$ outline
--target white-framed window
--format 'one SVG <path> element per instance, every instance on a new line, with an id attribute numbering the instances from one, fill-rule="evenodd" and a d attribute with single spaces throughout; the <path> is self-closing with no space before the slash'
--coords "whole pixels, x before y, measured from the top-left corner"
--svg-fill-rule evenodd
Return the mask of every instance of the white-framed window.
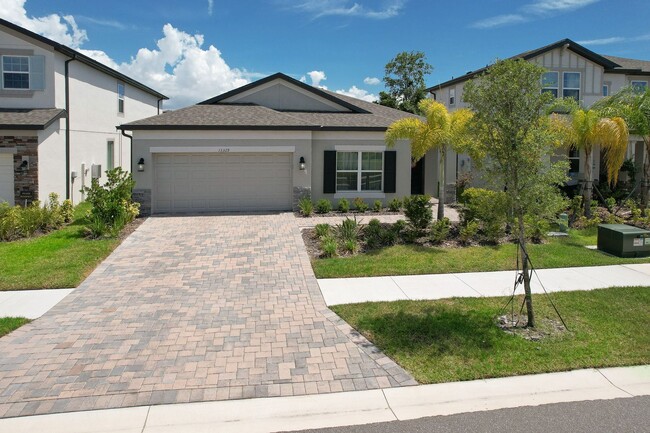
<path id="1" fill-rule="evenodd" d="M 581 72 L 563 72 L 563 82 L 562 97 L 573 97 L 576 101 L 580 101 L 581 76 Z"/>
<path id="2" fill-rule="evenodd" d="M 603 86 L 602 93 L 604 97 L 609 96 L 609 86 L 608 84 L 604 84 Z"/>
<path id="3" fill-rule="evenodd" d="M 543 74 L 542 80 L 542 93 L 551 93 L 554 97 L 558 97 L 559 93 L 559 73 L 556 71 L 550 71 Z"/>
<path id="4" fill-rule="evenodd" d="M 29 56 L 6 56 L 2 56 L 2 84 L 4 89 L 30 89 L 30 73 Z"/>
<path id="5" fill-rule="evenodd" d="M 631 83 L 632 88 L 636 91 L 641 92 L 645 92 L 648 87 L 648 81 L 642 80 L 632 80 Z"/>
<path id="6" fill-rule="evenodd" d="M 569 153 L 568 157 L 570 165 L 569 172 L 571 174 L 578 174 L 580 170 L 580 155 L 579 150 L 575 149 L 573 147 L 569 149 Z"/>
<path id="7" fill-rule="evenodd" d="M 107 170 L 111 170 L 111 169 L 115 168 L 114 165 L 115 156 L 114 151 L 115 145 L 114 147 L 115 142 L 111 139 L 112 140 L 107 140 Z"/>
<path id="8" fill-rule="evenodd" d="M 118 107 L 118 113 L 122 114 L 124 113 L 125 105 L 125 86 L 122 82 L 117 84 Z"/>
<path id="9" fill-rule="evenodd" d="M 456 95 L 455 88 L 450 88 L 449 91 L 449 105 L 454 105 L 455 103 L 455 99 Z"/>
<path id="10" fill-rule="evenodd" d="M 337 192 L 349 191 L 353 192 L 370 191 L 381 192 L 383 185 L 383 152 L 345 152 L 337 151 L 336 155 L 337 163 L 336 180 Z"/>

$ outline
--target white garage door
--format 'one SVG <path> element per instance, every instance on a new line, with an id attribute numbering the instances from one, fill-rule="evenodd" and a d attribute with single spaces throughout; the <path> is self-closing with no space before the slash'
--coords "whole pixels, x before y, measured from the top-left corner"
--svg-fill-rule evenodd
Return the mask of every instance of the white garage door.
<path id="1" fill-rule="evenodd" d="M 13 154 L 7 153 L 0 153 L 0 202 L 5 201 L 12 205 L 14 204 L 14 175 Z"/>
<path id="2" fill-rule="evenodd" d="M 292 176 L 291 165 L 292 157 L 290 153 L 257 153 L 225 154 L 213 153 L 191 154 L 168 154 L 160 153 L 154 155 L 153 212 L 158 213 L 239 211 L 267 211 L 288 210 L 292 209 Z"/>

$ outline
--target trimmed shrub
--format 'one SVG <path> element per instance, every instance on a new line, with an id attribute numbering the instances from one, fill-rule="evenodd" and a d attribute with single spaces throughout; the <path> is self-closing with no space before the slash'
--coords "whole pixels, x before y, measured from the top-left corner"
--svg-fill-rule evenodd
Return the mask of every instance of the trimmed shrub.
<path id="1" fill-rule="evenodd" d="M 383 204 L 381 200 L 375 200 L 373 204 L 373 211 L 376 212 L 381 212 L 383 208 Z"/>
<path id="2" fill-rule="evenodd" d="M 430 196 L 426 195 L 414 195 L 409 197 L 404 198 L 404 212 L 408 222 L 414 230 L 421 233 L 425 231 L 429 226 L 433 218 L 432 210 L 431 209 Z"/>
<path id="3" fill-rule="evenodd" d="M 352 254 L 356 254 L 358 252 L 359 248 L 359 242 L 355 239 L 348 239 L 350 240 L 346 240 L 343 244 L 344 250 Z"/>
<path id="4" fill-rule="evenodd" d="M 399 198 L 394 198 L 389 202 L 388 207 L 391 212 L 400 212 L 402 208 L 402 202 Z"/>
<path id="5" fill-rule="evenodd" d="M 535 243 L 540 243 L 547 238 L 550 227 L 550 223 L 546 219 L 542 218 L 535 217 L 528 215 L 524 218 L 525 237 Z"/>
<path id="6" fill-rule="evenodd" d="M 115 236 L 123 227 L 134 219 L 139 214 L 139 203 L 134 203 L 131 198 L 134 182 L 131 175 L 119 168 L 106 171 L 107 181 L 104 185 L 100 185 L 97 179 L 93 179 L 91 186 L 84 188 L 86 199 L 92 206 L 88 215 L 87 234 L 94 239 L 108 235 Z"/>
<path id="7" fill-rule="evenodd" d="M 451 224 L 449 219 L 445 217 L 440 220 L 434 221 L 431 226 L 431 233 L 430 238 L 433 244 L 439 244 L 448 238 L 450 232 Z"/>
<path id="8" fill-rule="evenodd" d="M 348 213 L 350 210 L 350 204 L 349 200 L 345 198 L 341 198 L 338 202 L 338 210 L 343 213 Z"/>
<path id="9" fill-rule="evenodd" d="M 462 244 L 466 245 L 473 239 L 477 236 L 479 229 L 479 223 L 475 221 L 467 221 L 464 226 L 461 227 L 459 231 L 459 240 Z"/>
<path id="10" fill-rule="evenodd" d="M 65 199 L 61 205 L 60 211 L 64 222 L 67 223 L 71 222 L 74 216 L 74 208 L 70 199 Z"/>
<path id="11" fill-rule="evenodd" d="M 486 241 L 492 243 L 496 243 L 502 238 L 505 233 L 505 227 L 507 220 L 507 197 L 505 193 L 501 191 L 496 191 L 478 188 L 467 188 L 461 196 L 461 202 L 463 206 L 461 210 L 461 215 L 462 225 L 466 225 L 466 221 L 477 221 Z"/>
<path id="12" fill-rule="evenodd" d="M 10 241 L 19 238 L 21 235 L 20 226 L 20 215 L 21 207 L 14 207 L 5 202 L 0 202 L 0 240 L 5 241 Z"/>
<path id="13" fill-rule="evenodd" d="M 317 201 L 316 206 L 316 213 L 321 214 L 325 214 L 331 212 L 332 208 L 332 205 L 330 201 L 326 199 L 321 199 Z"/>
<path id="14" fill-rule="evenodd" d="M 369 206 L 362 198 L 358 197 L 354 199 L 353 203 L 356 210 L 361 213 L 365 213 L 368 210 Z"/>

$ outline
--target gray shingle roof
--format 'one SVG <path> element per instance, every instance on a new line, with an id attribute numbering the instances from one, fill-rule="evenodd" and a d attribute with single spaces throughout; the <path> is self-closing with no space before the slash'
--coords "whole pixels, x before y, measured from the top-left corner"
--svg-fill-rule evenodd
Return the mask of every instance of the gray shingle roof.
<path id="1" fill-rule="evenodd" d="M 0 129 L 6 130 L 11 129 L 41 130 L 46 128 L 57 119 L 65 116 L 65 110 L 55 108 L 39 109 L 10 109 L 2 108 L 0 111 Z"/>
<path id="2" fill-rule="evenodd" d="M 624 69 L 639 70 L 650 73 L 650 61 L 633 59 L 626 58 L 606 55 L 604 57 L 618 64 Z"/>
<path id="3" fill-rule="evenodd" d="M 383 131 L 396 120 L 414 115 L 409 113 L 367 102 L 354 98 L 326 91 L 333 96 L 360 108 L 366 112 L 319 112 L 281 111 L 257 105 L 217 103 L 213 105 L 195 105 L 122 125 L 118 128 L 125 130 L 186 129 L 219 129 L 230 130 L 234 129 L 289 130 L 366 130 Z"/>

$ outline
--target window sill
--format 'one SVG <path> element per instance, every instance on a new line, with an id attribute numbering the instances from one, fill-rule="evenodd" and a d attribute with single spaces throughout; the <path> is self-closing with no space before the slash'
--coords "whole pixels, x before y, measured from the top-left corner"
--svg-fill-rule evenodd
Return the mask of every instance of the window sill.
<path id="1" fill-rule="evenodd" d="M 381 191 L 374 191 L 376 192 L 368 191 L 341 191 L 343 192 L 338 192 L 334 194 L 334 199 L 346 198 L 350 199 L 351 198 L 353 199 L 359 197 L 359 198 L 376 199 L 382 199 L 386 197 L 385 193 Z"/>

